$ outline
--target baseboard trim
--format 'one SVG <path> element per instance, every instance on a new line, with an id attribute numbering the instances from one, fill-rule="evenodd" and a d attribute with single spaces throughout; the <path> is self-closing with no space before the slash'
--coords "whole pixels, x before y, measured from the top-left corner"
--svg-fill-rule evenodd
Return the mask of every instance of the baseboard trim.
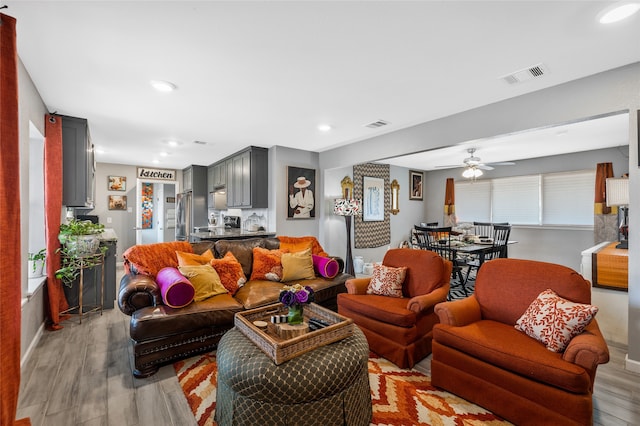
<path id="1" fill-rule="evenodd" d="M 628 358 L 628 354 L 626 354 L 625 357 L 625 369 L 632 372 L 640 374 L 640 362 L 638 361 L 632 360 Z"/>
<path id="2" fill-rule="evenodd" d="M 20 364 L 21 370 L 29 359 L 33 351 L 38 344 L 43 334 L 45 326 L 45 322 L 42 322 L 35 335 L 21 360 Z"/>

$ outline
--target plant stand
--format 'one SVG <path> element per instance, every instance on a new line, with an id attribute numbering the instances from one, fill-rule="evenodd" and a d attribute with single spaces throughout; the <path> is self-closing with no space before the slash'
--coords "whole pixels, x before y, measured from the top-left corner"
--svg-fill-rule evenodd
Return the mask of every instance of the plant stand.
<path id="1" fill-rule="evenodd" d="M 104 283 L 105 279 L 104 256 L 103 252 L 95 254 L 77 257 L 80 263 L 79 265 L 78 294 L 78 305 L 71 307 L 66 310 L 61 312 L 61 314 L 67 313 L 65 314 L 77 315 L 79 318 L 79 322 L 81 325 L 83 316 L 90 313 L 99 311 L 101 316 L 102 314 L 104 302 Z M 97 267 L 101 266 L 100 283 L 100 300 L 95 300 L 95 305 L 88 305 L 86 311 L 83 302 L 84 278 L 84 270 Z M 97 291 L 97 282 L 95 282 L 96 288 L 96 299 L 98 298 Z M 78 312 L 71 312 L 77 309 Z"/>

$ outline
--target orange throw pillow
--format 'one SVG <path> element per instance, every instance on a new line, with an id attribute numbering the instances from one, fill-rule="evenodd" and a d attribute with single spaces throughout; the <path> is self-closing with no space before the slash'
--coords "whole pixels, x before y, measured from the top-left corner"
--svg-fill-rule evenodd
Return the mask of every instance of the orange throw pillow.
<path id="1" fill-rule="evenodd" d="M 304 250 L 307 246 L 305 244 L 311 243 L 312 254 L 324 257 L 329 257 L 328 252 L 327 254 L 314 236 L 291 237 L 287 236 L 279 236 L 277 237 L 280 242 L 280 249 L 284 249 L 293 252 Z"/>
<path id="2" fill-rule="evenodd" d="M 251 276 L 251 280 L 256 280 L 281 281 L 283 273 L 281 260 L 282 254 L 289 251 L 280 249 L 270 250 L 258 247 L 253 247 L 253 264 Z"/>
<path id="3" fill-rule="evenodd" d="M 231 295 L 235 294 L 239 288 L 243 286 L 246 282 L 246 278 L 241 265 L 236 258 L 231 252 L 228 252 L 222 259 L 212 259 L 210 263 L 218 274 L 223 285 Z"/>
<path id="4" fill-rule="evenodd" d="M 188 266 L 208 265 L 214 257 L 213 252 L 209 249 L 200 255 L 193 253 L 188 253 L 184 252 L 176 251 L 178 262 L 179 267 Z"/>

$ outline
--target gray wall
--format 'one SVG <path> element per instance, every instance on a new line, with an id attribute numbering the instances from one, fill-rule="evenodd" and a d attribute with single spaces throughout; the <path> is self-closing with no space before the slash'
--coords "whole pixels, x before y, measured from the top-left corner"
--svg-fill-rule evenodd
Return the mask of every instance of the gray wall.
<path id="1" fill-rule="evenodd" d="M 113 228 L 118 237 L 116 256 L 117 262 L 122 262 L 122 253 L 129 247 L 135 244 L 135 233 L 134 229 L 135 225 L 136 179 L 136 167 L 134 166 L 106 163 L 96 163 L 96 184 L 95 207 L 89 214 L 99 216 L 100 223 L 104 224 L 106 228 Z M 108 210 L 108 195 L 127 195 L 127 210 Z M 126 176 L 126 191 L 108 191 L 108 176 Z M 110 224 L 108 218 L 112 219 Z"/>
<path id="2" fill-rule="evenodd" d="M 29 239 L 29 216 L 30 212 L 29 193 L 29 159 L 30 137 L 29 125 L 31 121 L 40 133 L 45 136 L 44 116 L 47 112 L 45 105 L 23 64 L 20 60 L 18 64 L 19 116 L 20 184 L 20 206 L 21 210 L 20 217 L 21 223 L 20 227 L 21 239 L 21 280 L 20 284 L 23 296 L 27 294 L 28 282 L 28 275 L 27 266 Z M 24 360 L 42 329 L 44 318 L 44 294 L 42 287 L 27 299 L 23 301 L 21 313 L 21 360 Z"/>
<path id="3" fill-rule="evenodd" d="M 269 207 L 268 211 L 269 221 L 269 230 L 276 230 L 278 235 L 295 236 L 303 236 L 310 235 L 318 237 L 319 225 L 324 197 L 324 192 L 321 173 L 318 161 L 319 153 L 277 146 L 269 149 Z M 288 166 L 307 168 L 316 170 L 315 194 L 315 218 L 307 219 L 287 219 L 288 194 L 287 171 Z"/>

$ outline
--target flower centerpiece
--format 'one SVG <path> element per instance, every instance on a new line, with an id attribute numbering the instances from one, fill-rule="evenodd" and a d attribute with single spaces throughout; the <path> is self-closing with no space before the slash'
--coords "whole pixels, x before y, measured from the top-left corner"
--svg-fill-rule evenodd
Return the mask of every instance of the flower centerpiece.
<path id="1" fill-rule="evenodd" d="M 312 288 L 308 286 L 303 286 L 300 284 L 296 284 L 292 286 L 284 286 L 279 295 L 279 301 L 288 307 L 288 324 L 301 324 L 304 318 L 303 313 L 303 306 L 314 301 L 314 292 Z"/>

